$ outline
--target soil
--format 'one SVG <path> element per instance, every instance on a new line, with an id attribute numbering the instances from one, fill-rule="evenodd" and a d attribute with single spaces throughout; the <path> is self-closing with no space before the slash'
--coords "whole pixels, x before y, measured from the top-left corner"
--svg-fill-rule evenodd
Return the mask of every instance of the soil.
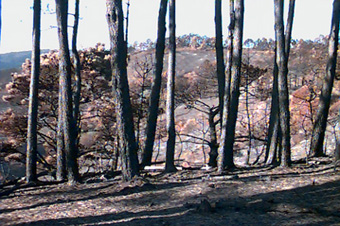
<path id="1" fill-rule="evenodd" d="M 0 225 L 150 225 L 298 225 L 340 225 L 340 179 L 339 166 L 336 171 L 329 158 L 310 159 L 308 163 L 296 163 L 290 168 L 280 168 L 256 167 L 238 168 L 221 176 L 212 169 L 184 169 L 172 174 L 164 174 L 160 172 L 143 172 L 141 177 L 134 179 L 130 182 L 121 182 L 119 175 L 111 178 L 107 175 L 103 175 L 84 179 L 83 183 L 71 186 L 65 183 L 45 186 L 40 186 L 17 189 L 9 195 L 0 197 Z"/>

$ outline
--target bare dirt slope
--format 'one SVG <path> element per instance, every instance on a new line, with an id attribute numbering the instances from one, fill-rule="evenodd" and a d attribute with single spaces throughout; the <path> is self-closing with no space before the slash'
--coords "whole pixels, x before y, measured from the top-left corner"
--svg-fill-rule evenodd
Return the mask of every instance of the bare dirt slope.
<path id="1" fill-rule="evenodd" d="M 70 187 L 65 184 L 29 188 L 18 190 L 11 194 L 0 198 L 0 225 L 150 225 L 296 225 L 340 225 L 340 175 L 329 163 L 331 159 L 323 158 L 300 164 L 295 164 L 291 169 L 273 168 L 238 169 L 224 176 L 217 176 L 213 171 L 201 170 L 183 170 L 173 174 L 148 173 L 130 183 L 123 183 L 118 181 L 119 177 L 104 180 L 100 182 L 100 177 L 95 183 L 85 183 Z"/>

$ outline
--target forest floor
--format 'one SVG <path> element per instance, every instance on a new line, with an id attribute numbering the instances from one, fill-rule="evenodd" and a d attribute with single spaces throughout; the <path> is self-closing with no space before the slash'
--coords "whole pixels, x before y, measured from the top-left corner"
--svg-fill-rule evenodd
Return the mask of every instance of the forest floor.
<path id="1" fill-rule="evenodd" d="M 308 163 L 295 163 L 290 169 L 261 167 L 251 168 L 239 168 L 222 176 L 211 170 L 198 169 L 183 170 L 170 174 L 163 174 L 159 172 L 148 172 L 130 182 L 120 182 L 120 175 L 109 179 L 102 176 L 86 179 L 84 183 L 68 187 L 67 183 L 18 189 L 8 195 L 0 197 L 0 225 L 147 225 L 283 225 L 340 225 L 340 175 L 339 168 L 335 170 L 330 158 L 311 159 Z"/>

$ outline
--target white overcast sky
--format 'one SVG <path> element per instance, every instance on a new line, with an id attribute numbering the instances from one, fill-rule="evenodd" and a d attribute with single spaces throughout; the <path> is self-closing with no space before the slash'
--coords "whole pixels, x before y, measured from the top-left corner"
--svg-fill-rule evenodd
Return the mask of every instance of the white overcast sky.
<path id="1" fill-rule="evenodd" d="M 32 18 L 32 11 L 31 7 L 33 1 L 29 0 L 2 0 L 2 35 L 0 49 L 0 53 L 27 50 L 31 50 Z M 329 34 L 331 21 L 332 7 L 332 0 L 296 0 L 295 18 L 293 30 L 293 38 L 298 39 L 316 39 L 320 34 L 325 35 Z M 192 33 L 214 37 L 214 0 L 176 0 L 177 8 L 177 36 Z M 81 17 L 78 44 L 79 48 L 84 48 L 92 46 L 99 42 L 104 42 L 108 47 L 108 30 L 105 15 L 106 10 L 105 5 L 105 0 L 81 0 Z M 141 42 L 149 38 L 152 40 L 156 40 L 157 22 L 159 4 L 160 0 L 131 0 L 131 5 L 130 9 L 129 42 L 132 43 L 135 41 Z M 273 0 L 245 0 L 245 11 L 244 40 L 248 38 L 256 39 L 264 37 L 269 38 L 273 38 L 274 33 L 273 18 Z M 56 29 L 50 27 L 56 25 L 55 14 L 42 13 L 42 27 L 41 48 L 46 49 L 53 49 L 57 48 L 57 38 Z M 228 6 L 229 0 L 223 0 L 223 23 L 224 31 L 226 32 L 229 20 L 228 11 Z M 54 10 L 54 0 L 41 0 L 46 11 L 46 4 L 50 3 L 50 8 Z M 74 1 L 70 0 L 69 10 L 72 11 L 74 7 Z M 73 19 L 70 15 L 68 24 L 72 25 Z M 289 2 L 286 0 L 286 8 Z"/>

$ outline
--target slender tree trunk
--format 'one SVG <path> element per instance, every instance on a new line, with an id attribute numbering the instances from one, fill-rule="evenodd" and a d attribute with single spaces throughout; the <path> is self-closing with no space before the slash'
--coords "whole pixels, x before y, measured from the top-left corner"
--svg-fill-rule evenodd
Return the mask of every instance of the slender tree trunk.
<path id="1" fill-rule="evenodd" d="M 270 165 L 277 164 L 277 153 L 279 141 L 279 134 L 280 128 L 279 121 L 278 92 L 278 66 L 276 62 L 277 52 L 276 45 L 275 43 L 274 54 L 274 59 L 273 80 L 273 87 L 272 92 L 271 109 L 269 123 L 268 134 L 267 141 L 268 139 L 266 150 L 265 159 L 265 163 Z"/>
<path id="2" fill-rule="evenodd" d="M 166 15 L 168 0 L 161 0 L 158 19 L 158 34 L 156 46 L 155 66 L 154 75 L 151 92 L 148 118 L 146 130 L 146 137 L 143 154 L 141 167 L 152 164 L 151 163 L 155 137 L 157 123 L 159 104 L 161 86 L 162 78 L 163 67 L 164 55 L 165 44 L 166 26 Z"/>
<path id="3" fill-rule="evenodd" d="M 63 126 L 62 107 L 62 99 L 61 92 L 59 92 L 58 105 L 58 116 L 57 135 L 57 168 L 56 177 L 58 181 L 62 181 L 66 180 L 67 173 L 66 166 L 66 158 L 64 148 L 65 147 L 64 143 Z"/>
<path id="4" fill-rule="evenodd" d="M 216 126 L 217 122 L 216 123 L 214 119 L 217 114 L 218 114 L 219 110 L 220 109 L 214 108 L 210 108 L 209 111 L 208 119 L 209 125 L 210 143 L 209 144 L 210 149 L 209 156 L 209 160 L 208 165 L 212 167 L 217 167 L 218 148 L 219 146 L 217 140 Z"/>
<path id="5" fill-rule="evenodd" d="M 31 75 L 30 87 L 29 100 L 28 119 L 27 140 L 27 150 L 26 157 L 27 155 L 26 166 L 26 182 L 35 182 L 37 179 L 37 168 L 36 164 L 37 160 L 37 132 L 38 110 L 38 89 L 40 70 L 40 38 L 41 16 L 41 0 L 34 0 L 34 4 L 33 33 L 32 60 Z"/>
<path id="6" fill-rule="evenodd" d="M 266 157 L 265 162 L 270 165 L 278 163 L 277 162 L 278 147 L 282 146 L 278 144 L 282 141 L 281 130 L 279 122 L 279 107 L 278 102 L 279 104 L 278 93 L 278 67 L 276 59 L 277 59 L 277 42 L 275 42 L 274 57 L 273 83 L 273 89 L 272 98 L 270 119 L 269 123 L 268 136 L 268 141 L 266 151 Z M 288 14 L 286 31 L 285 36 L 285 52 L 287 60 L 287 66 L 290 52 L 290 46 L 292 31 L 294 15 L 295 5 L 295 0 L 290 0 L 289 5 L 289 9 Z"/>
<path id="7" fill-rule="evenodd" d="M 130 0 L 128 0 L 126 4 L 127 4 L 126 15 L 127 13 L 126 17 L 126 21 L 125 34 L 125 39 L 127 49 L 128 47 L 128 38 L 129 24 L 130 8 Z"/>
<path id="8" fill-rule="evenodd" d="M 224 95 L 223 112 L 222 121 L 221 119 L 222 125 L 226 125 L 227 119 L 226 115 L 227 117 L 230 107 L 230 93 L 232 68 L 233 54 L 233 48 L 234 50 L 233 44 L 234 38 L 235 18 L 235 13 L 234 0 L 230 0 L 229 11 L 230 9 L 230 23 L 228 27 L 228 47 L 227 56 L 226 75 L 225 84 L 224 89 L 225 87 Z"/>
<path id="9" fill-rule="evenodd" d="M 243 32 L 244 10 L 244 0 L 235 0 L 235 6 L 234 10 L 235 14 L 235 22 L 233 42 L 232 62 L 231 67 L 230 99 L 230 104 L 228 114 L 224 113 L 224 117 L 225 117 L 222 129 L 221 144 L 219 149 L 219 153 L 218 170 L 221 173 L 226 168 L 230 169 L 235 167 L 233 159 L 233 149 L 235 137 L 235 132 L 239 101 L 240 89 L 241 64 L 242 58 Z"/>
<path id="10" fill-rule="evenodd" d="M 66 156 L 67 177 L 70 184 L 72 184 L 79 181 L 79 176 L 77 160 L 77 152 L 75 142 L 75 122 L 73 116 L 72 90 L 71 87 L 71 62 L 69 50 L 68 39 L 67 27 L 68 7 L 68 0 L 56 0 L 56 11 L 58 28 L 59 46 L 59 58 L 60 58 L 59 62 L 60 84 L 59 83 L 60 89 L 62 102 L 60 107 L 62 112 L 63 130 L 64 143 Z"/>
<path id="11" fill-rule="evenodd" d="M 311 145 L 310 156 L 320 156 L 324 155 L 323 150 L 323 146 L 329 111 L 331 97 L 335 74 L 337 57 L 339 29 L 339 18 L 340 4 L 340 0 L 334 0 L 333 5 L 333 12 L 331 26 L 330 39 L 329 37 L 328 57 L 325 76 L 323 85 L 319 99 L 320 99 L 319 104 L 317 115 L 313 129 L 311 141 Z"/>
<path id="12" fill-rule="evenodd" d="M 107 20 L 109 29 L 111 48 L 111 53 L 112 57 L 111 59 L 113 92 L 116 106 L 117 122 L 119 127 L 120 149 L 121 164 L 123 177 L 124 180 L 130 180 L 135 176 L 139 174 L 139 166 L 137 152 L 138 148 L 135 137 L 133 121 L 127 73 L 127 61 L 126 63 L 127 52 L 126 43 L 124 39 L 124 19 L 121 0 L 106 0 L 107 10 Z"/>
<path id="13" fill-rule="evenodd" d="M 222 21 L 222 0 L 215 0 L 215 28 L 216 42 L 215 46 L 216 50 L 217 72 L 218 85 L 219 95 L 219 100 L 220 118 L 222 118 L 223 114 L 223 103 L 224 99 L 225 83 L 225 66 L 224 61 L 223 42 Z"/>
<path id="14" fill-rule="evenodd" d="M 81 65 L 79 56 L 77 48 L 77 41 L 79 22 L 79 8 L 80 0 L 76 0 L 75 3 L 75 7 L 74 24 L 73 28 L 72 45 L 72 52 L 74 59 L 75 75 L 75 87 L 74 98 L 73 103 L 74 101 L 73 117 L 75 121 L 76 126 L 75 133 L 75 138 L 76 146 L 78 147 L 79 138 L 80 126 L 80 110 L 81 86 Z"/>
<path id="15" fill-rule="evenodd" d="M 275 14 L 275 32 L 277 40 L 276 41 L 277 51 L 276 62 L 278 66 L 278 83 L 279 105 L 279 114 L 280 126 L 282 133 L 282 143 L 281 166 L 289 166 L 291 161 L 290 152 L 291 154 L 290 145 L 290 119 L 289 100 L 288 83 L 287 79 L 288 71 L 288 60 L 286 56 L 284 28 L 283 17 L 283 0 L 274 0 Z"/>
<path id="16" fill-rule="evenodd" d="M 235 19 L 235 13 L 234 0 L 230 0 L 229 4 L 230 18 L 230 23 L 228 29 L 228 46 L 227 57 L 226 72 L 225 87 L 224 96 L 223 113 L 221 121 L 222 125 L 221 132 L 223 134 L 226 128 L 228 113 L 229 115 L 230 105 L 230 90 L 231 84 L 230 86 L 231 78 L 231 72 L 233 56 L 233 41 L 234 37 Z M 222 135 L 221 136 L 221 141 L 218 150 L 218 158 L 217 160 L 218 170 L 220 173 L 224 170 L 225 164 L 224 166 L 225 153 L 224 148 L 221 147 L 224 146 L 225 139 L 222 139 L 225 135 L 226 134 Z"/>
<path id="17" fill-rule="evenodd" d="M 166 159 L 165 172 L 173 172 L 177 170 L 174 164 L 175 146 L 176 135 L 175 132 L 175 97 L 174 93 L 175 89 L 176 57 L 176 37 L 175 28 L 176 24 L 175 11 L 175 0 L 170 0 L 169 3 L 169 50 L 170 50 L 169 55 L 169 67 L 168 71 L 167 92 L 166 114 L 167 116 L 167 132 L 168 136 L 166 154 Z"/>
<path id="18" fill-rule="evenodd" d="M 292 33 L 293 24 L 295 8 L 295 0 L 290 0 L 289 2 L 289 6 L 287 22 L 285 34 L 285 50 L 287 61 L 287 66 L 288 64 L 290 52 L 291 39 Z"/>

